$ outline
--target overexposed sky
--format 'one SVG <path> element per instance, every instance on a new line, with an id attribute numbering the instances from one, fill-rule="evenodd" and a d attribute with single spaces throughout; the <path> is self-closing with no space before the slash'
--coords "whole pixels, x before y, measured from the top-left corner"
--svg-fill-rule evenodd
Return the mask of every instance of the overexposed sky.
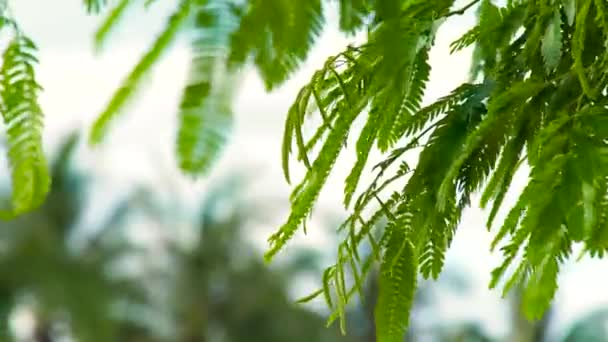
<path id="1" fill-rule="evenodd" d="M 106 144 L 94 151 L 84 146 L 81 152 L 84 167 L 103 177 L 96 191 L 96 200 L 104 203 L 122 190 L 138 182 L 149 184 L 166 193 L 166 202 L 179 201 L 185 205 L 194 205 L 208 182 L 235 168 L 245 171 L 258 181 L 248 197 L 262 201 L 278 201 L 275 224 L 279 225 L 286 216 L 288 186 L 283 179 L 280 169 L 280 148 L 284 117 L 291 100 L 313 71 L 323 63 L 326 57 L 341 50 L 351 40 L 339 34 L 335 28 L 335 21 L 330 17 L 331 28 L 323 35 L 309 60 L 290 82 L 271 94 L 266 93 L 254 71 L 246 74 L 235 104 L 237 119 L 234 135 L 218 167 L 210 178 L 194 182 L 179 175 L 173 157 L 173 147 L 176 125 L 175 116 L 178 99 L 187 72 L 188 52 L 185 44 L 179 42 L 150 75 L 145 89 L 131 106 L 125 116 L 116 122 Z M 93 53 L 92 35 L 100 19 L 85 15 L 80 0 L 10 0 L 13 11 L 26 32 L 38 43 L 41 50 L 39 76 L 45 90 L 41 101 L 47 117 L 45 139 L 53 147 L 67 131 L 74 127 L 86 130 L 129 70 L 163 25 L 165 15 L 175 1 L 158 0 L 151 11 L 136 10 L 131 12 L 104 52 L 97 56 Z M 478 290 L 476 296 L 462 301 L 445 299 L 442 306 L 445 315 L 452 317 L 467 316 L 485 320 L 489 328 L 501 334 L 506 327 L 498 326 L 506 317 L 504 312 L 497 311 L 498 293 L 486 291 L 490 270 L 500 262 L 500 256 L 487 253 L 490 235 L 485 232 L 485 214 L 477 209 L 467 210 L 448 259 L 451 263 L 469 266 Z M 574 267 L 566 267 L 557 299 L 560 322 L 566 322 L 590 308 L 608 304 L 607 279 L 595 276 L 608 270 L 604 262 L 584 262 Z M 469 28 L 474 19 L 472 15 L 453 18 L 441 28 L 436 47 L 431 54 L 432 72 L 427 101 L 446 94 L 467 78 L 470 50 L 450 57 L 447 44 Z M 341 212 L 343 179 L 354 156 L 354 151 L 347 151 L 322 195 L 317 211 L 324 215 Z M 333 247 L 320 233 L 312 231 L 306 239 L 327 248 Z M 255 233 L 256 240 L 263 241 L 278 226 L 266 226 Z"/>

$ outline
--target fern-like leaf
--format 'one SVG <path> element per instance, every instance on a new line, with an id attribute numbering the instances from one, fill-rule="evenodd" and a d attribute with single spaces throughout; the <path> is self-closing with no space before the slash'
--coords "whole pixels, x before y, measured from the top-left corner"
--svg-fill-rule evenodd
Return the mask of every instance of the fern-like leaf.
<path id="1" fill-rule="evenodd" d="M 278 232 L 272 235 L 269 240 L 271 247 L 265 255 L 266 260 L 270 260 L 287 242 L 295 233 L 311 210 L 340 152 L 342 143 L 345 139 L 353 122 L 362 108 L 353 108 L 341 102 L 342 112 L 333 129 L 329 134 L 317 158 L 312 164 L 311 168 L 307 173 L 304 179 L 301 183 L 294 191 L 292 211 L 286 223 L 280 228 Z"/>
<path id="2" fill-rule="evenodd" d="M 371 10 L 372 10 L 370 1 L 366 0 L 340 0 L 339 6 L 339 15 L 340 13 L 339 24 L 340 28 L 343 32 L 350 33 L 354 33 L 368 22 L 371 21 Z"/>
<path id="3" fill-rule="evenodd" d="M 206 173 L 211 166 L 219 156 L 226 141 L 226 137 L 232 126 L 232 98 L 235 91 L 233 85 L 235 81 L 236 73 L 227 69 L 227 61 L 229 37 L 234 28 L 234 20 L 227 5 L 219 1 L 211 1 L 198 11 L 195 26 L 195 37 L 192 44 L 193 53 L 188 82 L 181 99 L 179 118 L 179 128 L 177 136 L 177 154 L 182 171 L 194 176 Z"/>
<path id="4" fill-rule="evenodd" d="M 311 47 L 322 32 L 324 21 L 321 0 L 286 1 L 282 0 L 254 0 L 246 2 L 240 10 L 240 26 L 232 36 L 230 61 L 235 64 L 239 65 L 246 62 L 251 55 L 263 79 L 267 89 L 272 89 L 287 79 L 300 65 L 306 58 Z"/>
<path id="5" fill-rule="evenodd" d="M 158 37 L 155 42 L 133 69 L 112 97 L 104 111 L 98 117 L 91 130 L 89 140 L 90 144 L 95 145 L 101 142 L 108 130 L 110 125 L 126 104 L 133 96 L 149 71 L 166 51 L 190 16 L 193 5 L 191 0 L 182 0 L 179 4 L 178 8 L 174 14 L 170 17 L 164 30 Z"/>
<path id="6" fill-rule="evenodd" d="M 408 240 L 403 232 L 393 231 L 386 246 L 386 250 L 381 267 L 381 272 L 379 282 L 379 293 L 375 311 L 375 319 L 378 342 L 402 342 L 409 320 L 409 314 L 412 304 L 417 281 L 417 258 L 413 244 Z"/>
<path id="7" fill-rule="evenodd" d="M 562 24 L 560 11 L 556 9 L 552 19 L 549 22 L 542 40 L 542 52 L 547 70 L 551 71 L 558 66 L 562 50 L 562 43 L 561 24 Z"/>
<path id="8" fill-rule="evenodd" d="M 3 216 L 10 217 L 20 214 L 38 207 L 43 201 L 50 188 L 50 176 L 42 145 L 43 114 L 38 101 L 38 93 L 42 89 L 36 80 L 34 72 L 35 65 L 38 61 L 35 56 L 37 49 L 34 43 L 19 31 L 10 43 L 3 55 L 3 62 L 0 74 L 0 96 L 2 100 L 2 117 L 7 128 L 8 144 L 8 157 L 10 165 L 12 178 L 12 209 Z"/>
<path id="9" fill-rule="evenodd" d="M 120 2 L 112 9 L 96 32 L 95 35 L 95 47 L 98 51 L 102 49 L 107 40 L 110 35 L 111 31 L 115 28 L 126 12 L 133 1 L 129 0 L 120 0 Z"/>

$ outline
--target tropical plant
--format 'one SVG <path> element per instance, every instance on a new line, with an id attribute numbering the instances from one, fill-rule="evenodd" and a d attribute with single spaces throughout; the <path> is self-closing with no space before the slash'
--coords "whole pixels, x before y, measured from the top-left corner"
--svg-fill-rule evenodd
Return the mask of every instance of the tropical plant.
<path id="1" fill-rule="evenodd" d="M 77 235 L 77 221 L 84 209 L 83 202 L 85 190 L 88 183 L 82 175 L 76 172 L 71 164 L 73 152 L 78 140 L 76 135 L 72 135 L 61 147 L 51 169 L 54 181 L 47 201 L 38 209 L 2 224 L 0 231 L 0 309 L 0 341 L 10 341 L 9 317 L 15 308 L 25 304 L 33 313 L 35 320 L 34 341 L 54 341 L 54 331 L 58 323 L 69 324 L 69 335 L 84 341 L 112 341 L 119 326 L 119 321 L 112 312 L 112 306 L 119 301 L 136 299 L 135 287 L 118 277 L 112 275 L 108 270 L 125 252 L 125 246 L 105 241 L 110 229 L 118 227 L 126 214 L 126 204 L 119 205 L 116 211 L 108 213 L 108 219 L 99 229 L 100 233 L 88 236 L 90 243 L 77 252 L 69 242 Z"/>
<path id="2" fill-rule="evenodd" d="M 357 134 L 352 124 L 359 115 L 367 121 L 357 138 L 357 161 L 346 180 L 344 202 L 353 212 L 342 227 L 346 237 L 338 247 L 338 262 L 326 270 L 322 292 L 340 319 L 352 295 L 356 294 L 370 262 L 357 256 L 361 244 L 369 244 L 375 252 L 372 259 L 382 263 L 376 317 L 378 341 L 400 341 L 405 331 L 418 273 L 427 278 L 437 278 L 443 266 L 445 255 L 457 228 L 463 209 L 470 205 L 472 195 L 481 189 L 481 206 L 492 203 L 489 228 L 520 165 L 529 164 L 529 182 L 498 231 L 491 248 L 503 243 L 504 262 L 494 270 L 490 287 L 495 287 L 505 278 L 504 292 L 516 285 L 523 286 L 523 308 L 529 319 L 540 318 L 556 291 L 559 265 L 570 256 L 574 243 L 580 243 L 591 256 L 603 256 L 605 250 L 606 156 L 604 121 L 606 116 L 604 64 L 608 59 L 602 44 L 607 39 L 605 3 L 601 1 L 509 1 L 502 7 L 485 0 L 452 10 L 453 1 L 376 1 L 375 19 L 369 26 L 368 41 L 329 59 L 299 94 L 287 117 L 284 145 L 285 174 L 288 179 L 292 141 L 297 148 L 295 155 L 307 168 L 307 173 L 292 193 L 292 211 L 287 221 L 272 238 L 267 258 L 272 258 L 304 223 L 350 133 Z M 461 85 L 450 94 L 421 109 L 421 100 L 429 72 L 428 56 L 438 24 L 453 15 L 460 14 L 480 2 L 478 24 L 452 45 L 455 51 L 475 43 L 475 60 L 471 82 Z M 377 178 L 353 197 L 370 152 L 375 146 L 389 157 L 375 166 Z M 309 140 L 303 137 L 303 124 L 311 107 L 324 117 Z M 389 219 L 378 240 L 369 233 L 380 216 Z M 418 155 L 417 164 L 411 166 L 404 160 L 411 154 Z M 370 208 L 377 201 L 379 209 Z"/>
<path id="3" fill-rule="evenodd" d="M 289 290 L 296 276 L 317 264 L 308 254 L 295 253 L 290 261 L 278 268 L 271 270 L 264 265 L 257 250 L 245 238 L 246 223 L 257 219 L 260 208 L 255 204 L 242 202 L 239 195 L 245 185 L 240 177 L 220 182 L 208 192 L 201 208 L 194 242 L 187 248 L 174 245 L 173 252 L 175 286 L 171 299 L 177 330 L 171 340 L 187 342 L 192 341 L 292 341 L 309 341 L 330 342 L 347 341 L 336 329 L 324 329 L 321 315 L 300 306 L 295 306 L 289 298 Z M 275 318 L 280 316 L 280 323 Z"/>
<path id="4" fill-rule="evenodd" d="M 608 338 L 608 329 L 606 328 L 608 319 L 608 310 L 604 309 L 599 309 L 588 314 L 573 323 L 565 333 L 564 342 L 583 342 L 581 341 L 595 342 L 606 341 Z"/>
<path id="5" fill-rule="evenodd" d="M 606 101 L 608 18 L 605 0 L 508 0 L 498 5 L 490 0 L 473 0 L 460 8 L 453 0 L 338 0 L 340 30 L 347 33 L 367 31 L 367 40 L 329 58 L 299 93 L 287 115 L 283 144 L 283 169 L 289 182 L 291 154 L 306 167 L 306 174 L 293 191 L 291 214 L 278 232 L 270 237 L 269 260 L 303 227 L 337 159 L 349 139 L 354 139 L 357 159 L 345 183 L 344 203 L 352 212 L 342 227 L 346 237 L 339 245 L 337 263 L 325 270 L 323 288 L 314 294 L 323 294 L 344 329 L 345 306 L 361 286 L 361 281 L 374 261 L 381 264 L 380 293 L 375 311 L 379 342 L 399 341 L 405 332 L 418 274 L 430 279 L 438 276 L 464 208 L 469 207 L 473 194 L 481 191 L 481 207 L 491 204 L 490 227 L 520 166 L 529 165 L 528 182 L 496 234 L 492 249 L 500 245 L 505 261 L 494 270 L 491 288 L 503 281 L 505 293 L 515 285 L 523 287 L 523 306 L 528 318 L 540 318 L 555 293 L 560 264 L 570 256 L 574 244 L 582 244 L 587 255 L 602 257 L 606 251 L 608 234 L 605 215 L 608 204 Z M 202 174 L 221 150 L 230 123 L 233 82 L 240 67 L 251 61 L 255 65 L 269 90 L 286 81 L 304 60 L 324 26 L 323 8 L 332 1 L 250 0 L 179 0 L 164 30 L 123 83 L 93 127 L 90 141 L 97 144 L 146 74 L 181 31 L 191 33 L 193 50 L 192 70 L 181 102 L 177 154 L 182 169 L 189 174 Z M 13 170 L 13 214 L 38 205 L 48 185 L 39 139 L 40 118 L 31 69 L 33 44 L 18 31 L 5 55 L 3 73 L 4 120 L 8 124 L 13 153 L 8 153 Z M 424 108 L 421 103 L 429 76 L 428 56 L 442 22 L 478 8 L 478 23 L 452 45 L 453 52 L 475 46 L 471 80 Z M 122 0 L 110 12 L 95 39 L 103 44 L 112 28 L 136 1 Z M 374 166 L 375 180 L 361 190 L 359 185 L 371 152 L 378 148 L 387 158 Z M 91 11 L 100 11 L 107 5 L 106 0 L 84 0 Z M 370 258 L 360 259 L 358 249 L 366 243 L 375 251 Z M 373 223 L 384 216 L 389 223 L 378 231 Z M 304 122 L 318 123 L 316 129 L 306 132 Z M 414 166 L 404 160 L 411 154 L 419 158 Z M 361 131 L 352 125 L 357 119 L 366 121 Z"/>

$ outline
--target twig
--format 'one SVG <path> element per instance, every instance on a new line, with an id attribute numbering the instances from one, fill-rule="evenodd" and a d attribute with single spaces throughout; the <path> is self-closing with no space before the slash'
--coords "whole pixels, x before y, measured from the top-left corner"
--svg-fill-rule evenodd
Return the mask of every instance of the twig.
<path id="1" fill-rule="evenodd" d="M 453 12 L 448 12 L 445 17 L 449 17 L 455 15 L 463 15 L 466 11 L 479 2 L 481 1 L 479 0 L 473 0 L 465 6 L 460 9 L 452 11 Z"/>

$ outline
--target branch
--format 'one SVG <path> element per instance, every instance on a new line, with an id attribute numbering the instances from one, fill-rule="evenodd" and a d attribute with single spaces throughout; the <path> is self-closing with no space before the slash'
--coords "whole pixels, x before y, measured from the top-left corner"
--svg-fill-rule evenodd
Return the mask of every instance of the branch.
<path id="1" fill-rule="evenodd" d="M 452 11 L 453 12 L 448 12 L 445 17 L 449 17 L 455 15 L 462 15 L 469 9 L 476 4 L 482 0 L 474 0 L 472 1 L 460 9 Z"/>

